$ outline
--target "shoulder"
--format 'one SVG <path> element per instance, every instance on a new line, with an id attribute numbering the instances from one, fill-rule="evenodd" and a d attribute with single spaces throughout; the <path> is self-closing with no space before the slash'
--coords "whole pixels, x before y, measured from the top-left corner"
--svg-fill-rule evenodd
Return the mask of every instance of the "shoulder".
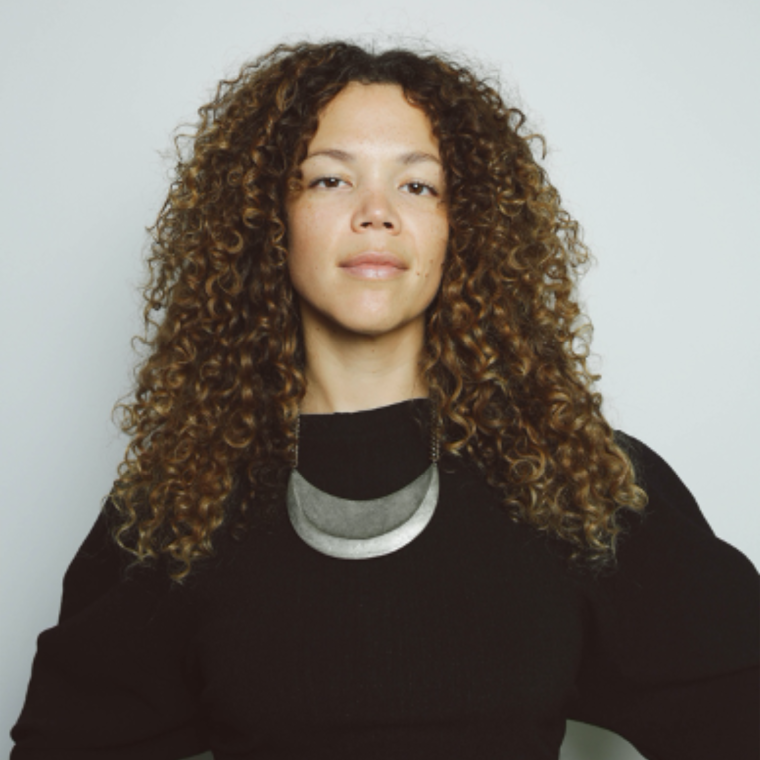
<path id="1" fill-rule="evenodd" d="M 72 617 L 88 606 L 95 600 L 106 594 L 119 583 L 127 563 L 126 553 L 117 545 L 112 536 L 112 530 L 115 510 L 111 502 L 107 500 L 101 509 L 92 527 L 66 570 L 63 582 L 63 593 L 60 614 L 60 623 Z"/>
<path id="2" fill-rule="evenodd" d="M 668 463 L 655 451 L 637 438 L 621 431 L 615 431 L 615 441 L 629 457 L 635 471 L 637 484 L 646 492 L 649 499 L 649 505 L 644 514 L 646 516 L 658 510 L 676 510 L 679 515 L 692 523 L 695 527 L 714 536 L 713 531 L 692 493 Z"/>
<path id="3" fill-rule="evenodd" d="M 154 607 L 169 596 L 178 597 L 180 591 L 185 591 L 172 582 L 165 561 L 159 561 L 147 564 L 135 563 L 135 557 L 120 545 L 115 538 L 115 532 L 120 520 L 119 514 L 110 499 L 106 499 L 92 526 L 66 570 L 63 580 L 63 590 L 58 624 L 69 623 L 84 614 L 88 618 L 93 615 L 104 614 L 110 615 L 117 608 L 136 616 L 153 614 Z"/>
<path id="4" fill-rule="evenodd" d="M 757 570 L 745 555 L 715 535 L 691 492 L 664 459 L 642 442 L 624 433 L 616 433 L 616 440 L 628 455 L 635 469 L 638 483 L 647 493 L 648 503 L 642 515 L 625 512 L 621 515 L 623 531 L 618 544 L 616 565 L 612 571 L 589 582 L 586 588 L 594 602 L 597 620 L 605 627 L 615 631 L 614 640 L 625 649 L 617 654 L 641 673 L 672 673 L 674 677 L 685 668 L 682 660 L 705 657 L 704 669 L 710 672 L 717 659 L 723 658 L 726 669 L 732 661 L 731 652 L 719 643 L 724 640 L 740 641 L 742 652 L 756 652 L 758 580 Z"/>
<path id="5" fill-rule="evenodd" d="M 647 445 L 630 435 L 616 431 L 616 441 L 628 455 L 634 468 L 638 485 L 644 489 L 648 498 L 647 506 L 641 515 L 625 512 L 621 515 L 623 528 L 619 551 L 621 569 L 646 574 L 669 572 L 676 566 L 687 569 L 695 583 L 700 576 L 720 578 L 724 571 L 730 574 L 737 573 L 757 579 L 757 572 L 749 559 L 736 549 L 716 536 L 694 496 L 669 464 Z M 730 508 L 729 504 L 710 505 L 711 509 Z"/>

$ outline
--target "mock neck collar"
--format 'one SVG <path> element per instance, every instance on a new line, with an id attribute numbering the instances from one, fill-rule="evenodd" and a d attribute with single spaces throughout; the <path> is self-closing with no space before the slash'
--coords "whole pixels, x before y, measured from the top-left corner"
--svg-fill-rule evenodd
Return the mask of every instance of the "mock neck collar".
<path id="1" fill-rule="evenodd" d="M 379 498 L 401 488 L 419 476 L 429 465 L 429 400 L 423 398 L 407 400 L 378 408 L 347 413 L 319 414 L 304 414 L 300 421 L 299 470 L 308 481 L 318 488 L 333 495 L 349 499 L 370 499 Z"/>

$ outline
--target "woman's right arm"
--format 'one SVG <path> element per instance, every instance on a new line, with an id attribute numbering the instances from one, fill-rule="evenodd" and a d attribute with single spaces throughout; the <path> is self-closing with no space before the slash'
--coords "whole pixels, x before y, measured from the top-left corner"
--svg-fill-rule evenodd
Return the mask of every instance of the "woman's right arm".
<path id="1" fill-rule="evenodd" d="M 206 750 L 199 717 L 197 679 L 190 652 L 194 610 L 182 588 L 173 588 L 164 570 L 144 569 L 125 573 L 126 555 L 112 540 L 106 519 L 108 504 L 70 565 L 65 577 L 59 624 L 40 635 L 25 704 L 11 735 L 15 743 L 10 760 L 145 760 L 188 757 Z"/>

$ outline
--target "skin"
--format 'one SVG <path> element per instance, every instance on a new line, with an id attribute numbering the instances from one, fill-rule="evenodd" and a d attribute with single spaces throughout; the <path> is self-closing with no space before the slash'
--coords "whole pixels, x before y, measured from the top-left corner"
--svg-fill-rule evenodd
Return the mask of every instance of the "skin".
<path id="1" fill-rule="evenodd" d="M 306 354 L 307 391 L 301 408 L 304 413 L 347 412 L 379 407 L 428 394 L 419 377 L 419 362 L 424 340 L 424 313 L 439 288 L 448 239 L 444 173 L 437 142 L 424 111 L 409 104 L 398 85 L 351 83 L 330 102 L 321 114 L 318 128 L 301 167 L 301 189 L 290 196 L 287 208 L 289 241 L 288 268 L 301 310 Z M 352 258 L 366 252 L 396 255 L 398 267 L 347 267 Z"/>

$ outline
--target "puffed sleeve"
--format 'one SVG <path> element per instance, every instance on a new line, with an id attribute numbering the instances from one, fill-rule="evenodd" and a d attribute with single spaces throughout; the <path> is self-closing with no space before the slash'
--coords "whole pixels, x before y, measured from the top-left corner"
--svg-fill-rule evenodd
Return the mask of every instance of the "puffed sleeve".
<path id="1" fill-rule="evenodd" d="M 193 669 L 188 656 L 189 638 L 193 625 L 191 607 L 185 595 L 171 584 L 165 572 L 147 570 L 125 573 L 124 553 L 113 542 L 107 525 L 107 509 L 103 511 L 65 574 L 59 625 L 40 634 L 31 679 L 21 715 L 11 734 L 15 744 L 10 760 L 152 760 L 189 757 L 207 749 L 200 729 Z"/>
<path id="2" fill-rule="evenodd" d="M 620 544 L 617 570 L 583 584 L 588 597 L 588 640 L 577 682 L 577 697 L 570 706 L 569 718 L 607 728 L 625 737 L 649 760 L 757 760 L 760 756 L 760 638 L 758 573 L 750 561 L 736 549 L 715 537 L 693 497 L 668 464 L 642 443 L 621 434 L 619 440 L 632 457 L 639 481 L 649 495 L 649 505 L 644 517 L 628 517 L 628 532 Z M 729 473 L 716 473 L 716 477 L 730 477 Z"/>

